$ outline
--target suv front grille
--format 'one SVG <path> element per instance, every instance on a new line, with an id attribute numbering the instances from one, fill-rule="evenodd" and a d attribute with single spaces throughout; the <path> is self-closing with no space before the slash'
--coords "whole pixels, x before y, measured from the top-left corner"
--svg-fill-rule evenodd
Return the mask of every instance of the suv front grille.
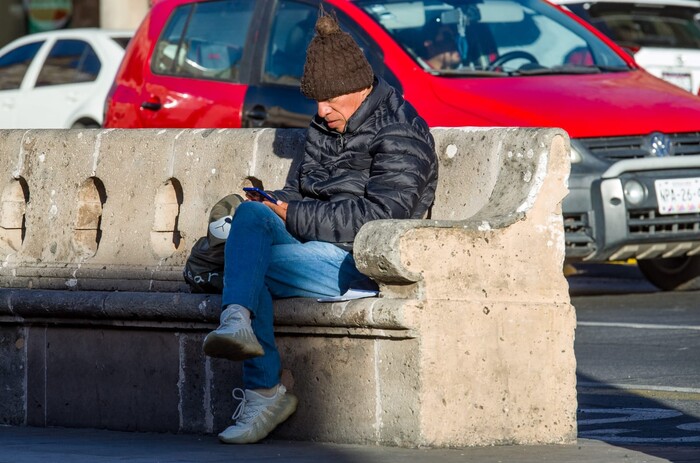
<path id="1" fill-rule="evenodd" d="M 590 152 L 598 158 L 614 162 L 627 159 L 641 158 L 650 156 L 649 147 L 649 136 L 628 136 L 624 137 L 606 137 L 586 138 L 578 139 Z M 700 132 L 686 133 L 668 134 L 671 140 L 675 156 L 694 155 L 700 154 Z"/>
<path id="2" fill-rule="evenodd" d="M 578 214 L 564 214 L 565 243 L 567 256 L 572 257 L 582 257 L 591 254 L 595 249 L 591 228 L 588 219 L 588 214 L 584 213 Z"/>
<path id="3" fill-rule="evenodd" d="M 660 215 L 654 210 L 646 210 L 644 211 L 628 211 L 628 230 L 629 234 L 634 236 L 665 235 L 669 236 L 674 235 L 686 235 L 700 232 L 700 213 L 690 214 L 666 215 Z"/>

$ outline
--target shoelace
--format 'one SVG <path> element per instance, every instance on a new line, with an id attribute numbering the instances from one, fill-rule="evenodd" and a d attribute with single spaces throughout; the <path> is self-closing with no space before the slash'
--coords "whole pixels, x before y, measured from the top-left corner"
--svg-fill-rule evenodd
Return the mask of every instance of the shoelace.
<path id="1" fill-rule="evenodd" d="M 244 390 L 240 388 L 234 388 L 231 395 L 236 399 L 240 401 L 231 418 L 237 422 L 235 423 L 246 423 L 253 418 L 257 416 L 266 405 L 267 404 L 261 403 L 256 406 L 254 402 L 252 406 L 249 406 L 249 402 L 246 398 Z"/>
<path id="2" fill-rule="evenodd" d="M 237 420 L 241 416 L 245 409 L 245 406 L 247 402 L 245 395 L 245 391 L 240 388 L 235 388 L 232 392 L 233 398 L 239 400 L 239 403 L 234 412 L 232 416 L 232 420 Z"/>

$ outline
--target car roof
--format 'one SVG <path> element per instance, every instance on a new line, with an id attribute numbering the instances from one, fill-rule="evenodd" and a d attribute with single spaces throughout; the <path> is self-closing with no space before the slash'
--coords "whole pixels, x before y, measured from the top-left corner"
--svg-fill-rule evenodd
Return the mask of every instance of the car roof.
<path id="1" fill-rule="evenodd" d="M 89 28 L 72 28 L 70 29 L 64 29 L 32 33 L 21 37 L 15 40 L 21 40 L 25 39 L 32 40 L 39 38 L 60 37 L 69 37 L 81 36 L 85 37 L 90 36 L 97 36 L 99 35 L 111 37 L 130 37 L 134 35 L 135 30 L 123 29 L 111 29 Z"/>
<path id="2" fill-rule="evenodd" d="M 548 0 L 553 3 L 563 5 L 570 4 L 593 3 L 626 3 L 642 5 L 667 6 L 675 6 L 693 8 L 700 8 L 700 1 L 692 0 Z"/>
<path id="3" fill-rule="evenodd" d="M 111 29 L 89 28 L 74 28 L 72 29 L 66 29 L 33 33 L 22 36 L 0 46 L 0 52 L 4 52 L 39 40 L 43 40 L 55 38 L 74 38 L 95 39 L 100 40 L 99 37 L 114 39 L 127 38 L 133 37 L 135 31 L 127 29 Z"/>

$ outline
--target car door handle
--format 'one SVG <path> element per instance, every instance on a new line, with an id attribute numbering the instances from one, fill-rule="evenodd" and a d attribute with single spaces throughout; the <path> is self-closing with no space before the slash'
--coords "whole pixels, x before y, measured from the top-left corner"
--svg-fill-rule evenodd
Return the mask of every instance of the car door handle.
<path id="1" fill-rule="evenodd" d="M 141 108 L 152 111 L 157 111 L 161 109 L 162 105 L 160 101 L 158 100 L 150 100 L 142 102 L 141 107 Z"/>
<path id="2" fill-rule="evenodd" d="M 249 120 L 252 127 L 260 127 L 267 119 L 267 111 L 264 106 L 257 105 L 253 107 L 245 113 L 245 117 Z"/>

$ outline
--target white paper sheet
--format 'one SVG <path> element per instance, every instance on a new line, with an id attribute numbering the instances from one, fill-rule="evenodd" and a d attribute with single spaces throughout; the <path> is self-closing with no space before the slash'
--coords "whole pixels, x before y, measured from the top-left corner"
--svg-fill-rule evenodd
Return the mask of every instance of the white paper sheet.
<path id="1" fill-rule="evenodd" d="M 371 290 L 353 289 L 349 289 L 347 292 L 339 296 L 326 297 L 318 298 L 317 301 L 320 302 L 338 302 L 370 297 L 376 297 L 379 293 L 379 291 Z"/>

